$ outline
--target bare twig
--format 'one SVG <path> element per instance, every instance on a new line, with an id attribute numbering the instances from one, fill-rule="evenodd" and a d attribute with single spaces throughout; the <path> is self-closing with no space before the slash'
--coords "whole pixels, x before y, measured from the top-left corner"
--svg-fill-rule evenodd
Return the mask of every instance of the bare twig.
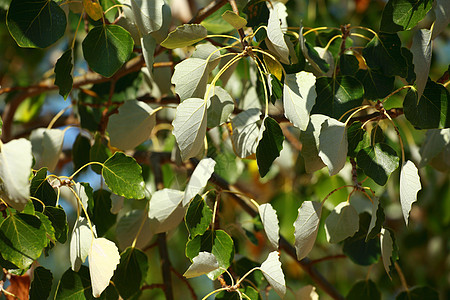
<path id="1" fill-rule="evenodd" d="M 187 279 L 175 269 L 176 268 L 171 267 L 171 271 L 182 281 L 185 283 L 190 292 L 193 299 L 196 300 L 197 298 L 197 296 L 194 290 Z"/>

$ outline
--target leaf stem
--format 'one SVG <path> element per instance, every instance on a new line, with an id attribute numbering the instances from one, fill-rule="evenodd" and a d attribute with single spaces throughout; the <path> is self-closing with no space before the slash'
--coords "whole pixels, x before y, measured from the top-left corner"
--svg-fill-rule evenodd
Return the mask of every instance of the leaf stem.
<path id="1" fill-rule="evenodd" d="M 263 50 L 257 49 L 252 48 L 252 51 L 262 53 L 262 54 L 267 56 L 271 58 L 273 60 L 280 66 L 282 71 L 284 75 L 285 76 L 286 76 L 286 72 L 283 66 L 282 65 L 274 56 L 267 52 Z"/>
<path id="2" fill-rule="evenodd" d="M 313 28 L 309 30 L 304 33 L 303 32 L 303 36 L 305 36 L 310 33 L 313 32 L 324 30 L 334 29 L 338 30 L 338 28 L 334 27 L 328 27 L 324 26 L 326 27 L 319 27 Z"/>
<path id="3" fill-rule="evenodd" d="M 231 286 L 235 286 L 234 279 L 233 277 L 226 268 L 220 267 L 218 268 L 226 272 L 227 274 L 230 278 L 231 282 Z"/>
<path id="4" fill-rule="evenodd" d="M 324 49 L 325 53 L 327 51 L 333 41 L 338 38 L 342 38 L 343 37 L 340 33 L 339 35 L 336 35 L 331 38 L 328 42 Z"/>
<path id="5" fill-rule="evenodd" d="M 348 188 L 349 187 L 354 188 L 354 186 L 352 185 L 346 185 L 336 188 L 333 190 L 321 201 L 322 205 L 323 205 L 328 198 L 334 193 L 344 188 Z"/>
<path id="6" fill-rule="evenodd" d="M 373 34 L 378 38 L 379 38 L 377 33 L 373 30 L 369 28 L 361 26 L 351 26 L 349 30 L 354 29 L 360 29 L 365 30 L 372 33 Z"/>
<path id="7" fill-rule="evenodd" d="M 227 35 L 216 34 L 212 35 L 207 35 L 206 38 L 228 38 L 236 40 L 238 42 L 240 42 L 240 39 L 233 36 Z"/>
<path id="8" fill-rule="evenodd" d="M 345 125 L 346 127 L 349 121 L 350 121 L 352 117 L 361 111 L 368 108 L 373 107 L 370 105 L 365 105 L 360 107 L 352 109 L 343 114 L 339 120 L 339 121 L 348 113 L 352 110 L 355 110 L 347 119 L 345 123 Z"/>
<path id="9" fill-rule="evenodd" d="M 262 271 L 260 267 L 256 267 L 250 270 L 245 274 L 236 282 L 236 286 L 239 286 L 242 281 L 249 275 L 254 271 L 259 270 L 261 270 Z"/>
<path id="10" fill-rule="evenodd" d="M 381 100 L 381 103 L 383 103 L 389 98 L 395 94 L 399 92 L 404 89 L 409 88 L 413 88 L 413 86 L 411 85 L 407 85 L 403 86 L 397 89 Z"/>
<path id="11" fill-rule="evenodd" d="M 372 40 L 364 35 L 357 33 L 350 33 L 350 36 L 353 36 L 358 37 L 364 39 L 368 41 Z"/>
<path id="12" fill-rule="evenodd" d="M 396 270 L 398 274 L 402 285 L 405 290 L 405 291 L 409 293 L 409 290 L 408 285 L 405 278 L 403 273 L 398 263 L 399 262 L 394 262 L 394 265 Z"/>
<path id="13" fill-rule="evenodd" d="M 210 296 L 221 291 L 224 291 L 230 289 L 227 287 L 223 287 L 225 288 L 220 288 L 213 291 L 208 294 L 201 299 L 204 300 L 205 300 Z"/>
<path id="14" fill-rule="evenodd" d="M 71 103 L 70 105 L 66 107 L 61 110 L 54 116 L 49 124 L 48 123 L 47 129 L 51 129 L 56 122 L 59 118 L 60 117 L 68 110 L 73 106 Z"/>
<path id="15" fill-rule="evenodd" d="M 34 200 L 40 203 L 43 207 L 43 211 L 45 211 L 45 207 L 47 206 L 43 203 L 43 201 L 35 197 L 31 196 L 30 195 L 30 199 Z"/>
<path id="16" fill-rule="evenodd" d="M 149 202 L 147 202 L 146 207 L 144 211 L 143 218 L 140 225 L 136 235 L 134 239 L 133 240 L 131 247 L 134 248 L 135 248 L 136 243 L 139 236 L 142 230 L 144 225 L 148 218 L 148 214 Z"/>
<path id="17" fill-rule="evenodd" d="M 383 108 L 383 113 L 389 120 L 393 126 L 396 132 L 398 137 L 399 137 L 399 141 L 401 149 L 402 157 L 402 162 L 401 166 L 403 166 L 403 164 L 405 161 L 405 154 L 403 141 L 398 128 L 393 121 L 389 114 Z"/>
<path id="18" fill-rule="evenodd" d="M 67 187 L 73 192 L 71 193 L 73 193 L 85 214 L 90 228 L 93 239 L 97 238 L 94 232 L 93 226 L 86 208 L 84 206 L 80 198 L 73 188 L 70 186 Z M 77 221 L 79 216 L 78 206 L 77 204 Z"/>
<path id="19" fill-rule="evenodd" d="M 90 165 L 92 165 L 96 164 L 101 166 L 104 167 L 104 164 L 99 162 L 93 161 L 88 163 L 87 163 L 80 168 L 76 171 L 70 176 L 68 178 L 69 180 L 73 180 L 74 177 L 82 170 L 86 167 Z"/>

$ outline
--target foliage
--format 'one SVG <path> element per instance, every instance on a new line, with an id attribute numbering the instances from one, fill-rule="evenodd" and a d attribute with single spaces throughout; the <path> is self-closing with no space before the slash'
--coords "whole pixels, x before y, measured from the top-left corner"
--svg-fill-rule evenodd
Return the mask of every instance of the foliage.
<path id="1" fill-rule="evenodd" d="M 178 6 L 198 7 L 196 1 L 130 0 L 87 0 L 73 1 L 13 0 L 0 2 L 1 56 L 11 60 L 0 67 L 0 212 L 0 264 L 3 270 L 0 287 L 5 298 L 58 299 L 173 299 L 187 296 L 223 299 L 315 299 L 325 294 L 334 299 L 381 299 L 381 295 L 402 299 L 447 298 L 450 293 L 446 276 L 450 214 L 449 168 L 450 152 L 449 57 L 434 59 L 439 46 L 449 48 L 450 5 L 444 0 L 346 1 L 356 6 L 340 7 L 336 1 L 214 1 L 195 14 Z M 422 247 L 428 252 L 419 275 L 414 274 L 416 263 L 411 249 Z M 190 278 L 207 275 L 210 286 Z M 62 262 L 59 248 L 67 254 Z M 352 15 L 350 24 L 342 23 Z"/>

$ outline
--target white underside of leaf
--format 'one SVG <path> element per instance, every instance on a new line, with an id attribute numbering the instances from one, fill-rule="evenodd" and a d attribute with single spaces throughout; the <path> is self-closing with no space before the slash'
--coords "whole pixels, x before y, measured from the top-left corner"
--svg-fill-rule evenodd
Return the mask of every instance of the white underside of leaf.
<path id="1" fill-rule="evenodd" d="M 142 49 L 142 53 L 148 70 L 150 74 L 152 74 L 154 59 L 154 55 L 157 44 L 156 41 L 151 34 L 147 34 L 140 38 Z"/>
<path id="2" fill-rule="evenodd" d="M 115 194 L 112 193 L 110 197 L 111 199 L 111 207 L 110 212 L 114 214 L 118 214 L 123 207 L 124 201 L 125 198 L 123 196 L 119 196 Z"/>
<path id="3" fill-rule="evenodd" d="M 197 98 L 185 99 L 177 108 L 176 115 L 172 123 L 173 127 L 173 133 L 179 146 L 182 159 L 185 160 L 195 156 L 204 148 L 204 141 L 206 134 L 207 117 L 206 114 L 206 103 L 203 99 Z"/>
<path id="4" fill-rule="evenodd" d="M 91 231 L 86 218 L 80 216 L 76 222 L 73 229 L 71 238 L 70 247 L 70 255 L 71 267 L 73 271 L 78 272 L 82 264 L 85 260 L 89 253 L 93 239 L 93 235 Z"/>
<path id="5" fill-rule="evenodd" d="M 163 23 L 163 17 L 162 8 L 164 4 L 164 0 L 131 0 L 131 6 L 134 16 L 134 20 L 140 31 L 142 35 L 145 35 L 160 29 Z"/>
<path id="6" fill-rule="evenodd" d="M 317 292 L 315 287 L 311 285 L 306 285 L 308 286 L 305 286 L 296 291 L 295 295 L 297 300 L 319 300 L 319 296 Z"/>
<path id="7" fill-rule="evenodd" d="M 131 246 L 134 240 L 137 235 L 143 221 L 144 223 L 140 233 L 136 241 L 135 248 L 142 249 L 149 243 L 153 236 L 153 228 L 147 213 L 145 211 L 136 209 L 129 212 L 122 216 L 117 223 L 116 228 L 116 234 L 117 240 L 121 249 L 123 250 L 128 247 Z"/>
<path id="8" fill-rule="evenodd" d="M 255 153 L 256 151 L 257 143 L 259 135 L 259 129 L 256 122 L 260 120 L 261 111 L 257 108 L 251 108 L 240 113 L 234 117 L 231 121 L 233 130 L 232 139 L 233 145 L 237 155 L 242 158 L 245 158 Z"/>
<path id="9" fill-rule="evenodd" d="M 389 272 L 390 270 L 392 251 L 393 253 L 393 241 L 390 232 L 384 228 L 382 228 L 380 234 L 381 252 L 383 263 L 385 270 L 389 277 L 391 277 Z"/>
<path id="10" fill-rule="evenodd" d="M 279 296 L 283 298 L 286 292 L 285 278 L 281 267 L 281 263 L 279 259 L 279 255 L 278 251 L 274 251 L 269 254 L 267 258 L 261 265 L 260 269 L 268 282 Z"/>
<path id="11" fill-rule="evenodd" d="M 295 126 L 301 130 L 305 131 L 308 125 L 310 112 L 315 103 L 316 95 L 315 84 L 316 80 L 314 74 L 302 71 L 295 74 L 287 74 L 285 78 L 283 96 L 284 114 L 291 122 Z"/>
<path id="12" fill-rule="evenodd" d="M 188 58 L 175 66 L 175 70 L 172 77 L 171 81 L 175 86 L 175 91 L 179 96 L 181 101 L 190 98 L 203 98 L 205 95 L 209 72 L 207 67 L 208 65 L 206 60 L 199 58 Z"/>
<path id="13" fill-rule="evenodd" d="M 184 216 L 184 210 L 181 205 L 183 198 L 184 192 L 177 190 L 169 189 L 165 189 L 156 191 L 152 196 L 150 201 L 149 210 L 148 214 L 149 218 L 155 220 L 156 222 L 151 222 L 153 226 L 153 232 L 155 233 L 166 232 L 178 226 Z"/>
<path id="14" fill-rule="evenodd" d="M 64 131 L 57 129 L 51 129 L 39 128 L 30 133 L 30 139 L 32 146 L 33 155 L 35 158 L 36 162 L 34 166 L 35 169 L 39 169 L 46 166 L 49 172 L 53 172 L 58 163 L 60 154 L 62 149 L 64 138 Z"/>
<path id="15" fill-rule="evenodd" d="M 450 22 L 450 1 L 446 0 L 437 0 L 435 1 L 435 5 L 434 12 L 435 10 L 436 19 L 434 24 L 433 29 L 432 39 L 435 39 L 441 32 L 445 30 Z"/>
<path id="16" fill-rule="evenodd" d="M 120 255 L 117 246 L 112 242 L 104 238 L 97 238 L 93 240 L 89 255 L 89 268 L 91 280 L 93 296 L 95 297 L 99 297 L 103 291 L 107 288 L 116 268 L 120 261 Z"/>
<path id="17" fill-rule="evenodd" d="M 419 102 L 425 88 L 427 82 L 431 63 L 432 53 L 432 42 L 431 37 L 432 33 L 431 30 L 425 29 L 420 29 L 414 34 L 413 41 L 412 45 L 410 49 L 413 55 L 414 71 L 416 75 L 416 88 L 418 95 L 418 100 Z"/>
<path id="18" fill-rule="evenodd" d="M 301 152 L 305 162 L 305 168 L 307 173 L 312 173 L 316 171 L 321 169 L 326 166 L 323 162 L 319 155 L 319 141 L 320 131 L 322 127 L 322 123 L 330 117 L 323 115 L 319 114 L 315 114 L 310 116 L 310 121 L 307 127 L 306 131 L 302 131 L 300 136 L 300 140 L 302 143 L 302 150 Z"/>
<path id="19" fill-rule="evenodd" d="M 417 167 L 414 164 L 414 163 L 408 160 L 403 166 L 401 170 L 400 179 L 400 200 L 403 214 L 406 225 L 408 225 L 409 212 L 410 212 L 412 204 L 417 201 L 417 193 L 421 190 L 422 186 L 421 185 Z"/>
<path id="20" fill-rule="evenodd" d="M 369 234 L 376 225 L 377 219 L 377 213 L 379 204 L 379 200 L 377 197 L 373 197 L 372 200 L 373 201 L 372 206 L 371 215 L 371 219 L 367 233 L 366 239 L 366 243 L 368 240 Z"/>
<path id="21" fill-rule="evenodd" d="M 319 155 L 322 160 L 328 168 L 330 176 L 335 175 L 344 167 L 346 160 L 348 148 L 346 125 L 343 123 L 332 118 L 328 118 L 322 125 L 319 138 Z"/>
<path id="22" fill-rule="evenodd" d="M 288 64 L 290 63 L 289 58 L 289 49 L 285 41 L 283 32 L 281 28 L 280 20 L 278 11 L 282 8 L 278 5 L 277 5 L 270 9 L 268 22 L 267 29 L 267 38 L 270 43 L 266 43 L 269 49 L 276 54 L 278 59 L 283 63 Z"/>
<path id="23" fill-rule="evenodd" d="M 0 196 L 8 205 L 22 212 L 28 201 L 30 196 L 30 184 L 29 180 L 32 164 L 32 147 L 30 142 L 25 139 L 17 139 L 4 144 L 0 145 Z"/>
<path id="24" fill-rule="evenodd" d="M 279 223 L 276 211 L 275 211 L 270 203 L 265 203 L 258 207 L 259 214 L 266 234 L 269 241 L 271 245 L 274 249 L 278 249 L 279 235 Z"/>
<path id="25" fill-rule="evenodd" d="M 355 208 L 347 202 L 342 202 L 336 206 L 327 218 L 325 222 L 325 226 L 326 236 L 329 243 L 338 243 L 349 237 L 353 236 L 357 232 L 359 228 L 359 217 L 357 212 Z"/>
<path id="26" fill-rule="evenodd" d="M 183 202 L 182 200 L 183 207 L 186 207 L 189 203 L 197 194 L 201 193 L 214 171 L 214 166 L 215 168 L 216 163 L 213 159 L 209 158 L 205 158 L 200 161 L 193 172 L 187 185 L 184 193 Z"/>
<path id="27" fill-rule="evenodd" d="M 298 211 L 298 216 L 294 224 L 295 230 L 294 234 L 295 238 L 295 246 L 297 255 L 297 259 L 300 260 L 307 256 L 312 249 L 316 239 L 319 227 L 320 219 L 321 215 L 322 205 L 320 202 L 310 201 L 304 201 Z"/>
<path id="28" fill-rule="evenodd" d="M 200 252 L 197 256 L 193 258 L 192 262 L 194 262 L 192 264 L 183 275 L 183 276 L 187 278 L 191 278 L 203 275 L 213 271 L 219 268 L 219 265 L 217 260 L 214 254 L 206 252 Z"/>

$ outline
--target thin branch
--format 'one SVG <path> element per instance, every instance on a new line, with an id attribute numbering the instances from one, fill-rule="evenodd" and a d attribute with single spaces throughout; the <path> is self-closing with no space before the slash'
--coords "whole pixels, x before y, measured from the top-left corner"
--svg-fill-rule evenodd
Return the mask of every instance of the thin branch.
<path id="1" fill-rule="evenodd" d="M 187 279 L 175 269 L 176 268 L 171 267 L 171 271 L 182 281 L 185 283 L 190 292 L 193 299 L 196 300 L 197 298 L 197 296 L 194 290 Z"/>
<path id="2" fill-rule="evenodd" d="M 331 260 L 345 258 L 347 258 L 347 256 L 343 254 L 339 254 L 341 255 L 337 255 L 327 256 L 319 259 L 311 260 L 311 264 L 315 264 L 326 261 Z"/>
<path id="3" fill-rule="evenodd" d="M 199 10 L 195 16 L 189 21 L 190 24 L 195 23 L 199 23 L 205 19 L 223 6 L 229 1 L 227 0 L 215 0 L 203 8 Z"/>

